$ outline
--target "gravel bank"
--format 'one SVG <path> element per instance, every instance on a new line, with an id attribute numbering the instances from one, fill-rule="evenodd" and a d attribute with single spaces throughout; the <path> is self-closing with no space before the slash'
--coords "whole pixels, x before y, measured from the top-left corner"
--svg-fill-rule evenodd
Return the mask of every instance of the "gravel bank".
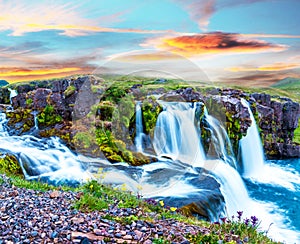
<path id="1" fill-rule="evenodd" d="M 183 236 L 188 233 L 196 233 L 200 231 L 203 233 L 209 231 L 202 227 L 182 223 L 172 219 L 158 220 L 152 223 L 151 222 L 139 220 L 128 225 L 109 220 L 109 216 L 113 217 L 134 215 L 137 216 L 146 215 L 138 208 L 130 208 L 124 209 L 114 208 L 103 211 L 97 211 L 86 213 L 72 209 L 72 203 L 79 197 L 78 193 L 58 191 L 51 191 L 43 192 L 19 188 L 12 186 L 6 176 L 0 175 L 5 182 L 0 187 L 0 243 L 98 243 L 145 243 L 150 244 L 154 238 L 159 238 L 163 236 L 176 243 L 189 243 Z M 147 215 L 155 219 L 155 213 L 147 213 Z"/>

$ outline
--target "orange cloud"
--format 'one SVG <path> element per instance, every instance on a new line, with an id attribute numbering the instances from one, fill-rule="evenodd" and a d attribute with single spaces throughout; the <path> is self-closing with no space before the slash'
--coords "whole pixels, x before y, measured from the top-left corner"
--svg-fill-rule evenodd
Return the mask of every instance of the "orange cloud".
<path id="1" fill-rule="evenodd" d="M 239 34 L 235 34 L 218 32 L 211 33 L 194 35 L 189 35 L 166 38 L 158 39 L 149 41 L 148 44 L 155 43 L 157 48 L 173 52 L 188 57 L 208 54 L 229 53 L 256 53 L 270 51 L 282 51 L 286 49 L 286 46 L 276 44 L 272 44 L 264 41 L 251 39 L 243 39 Z"/>
<path id="2" fill-rule="evenodd" d="M 75 67 L 64 67 L 66 68 L 42 69 L 30 69 L 8 68 L 0 68 L 0 78 L 3 79 L 7 80 L 10 82 L 27 81 L 25 80 L 40 79 L 49 78 L 60 77 L 68 75 L 87 73 L 91 73 L 91 70 L 83 68 Z"/>
<path id="3" fill-rule="evenodd" d="M 232 72 L 240 72 L 257 71 L 275 71 L 288 70 L 298 68 L 300 68 L 300 64 L 298 63 L 286 64 L 288 63 L 274 63 L 276 64 L 256 67 L 233 67 L 226 69 Z"/>
<path id="4" fill-rule="evenodd" d="M 160 51 L 156 52 L 155 51 L 153 52 L 143 53 L 139 53 L 129 52 L 116 55 L 112 55 L 111 58 L 119 62 L 130 62 L 149 61 L 151 62 L 156 61 L 169 60 L 182 59 L 182 57 L 177 55 L 175 55 L 169 52 L 164 52 Z"/>

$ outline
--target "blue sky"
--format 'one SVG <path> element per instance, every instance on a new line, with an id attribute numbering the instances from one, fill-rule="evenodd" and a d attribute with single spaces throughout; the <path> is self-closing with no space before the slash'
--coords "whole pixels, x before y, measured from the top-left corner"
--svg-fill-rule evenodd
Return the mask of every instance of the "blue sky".
<path id="1" fill-rule="evenodd" d="M 168 0 L 130 1 L 112 0 L 62 1 L 0 0 L 0 78 L 10 82 L 57 77 L 75 74 L 94 73 L 103 66 L 108 73 L 130 73 L 137 69 L 149 68 L 195 80 L 204 79 L 189 63 L 195 64 L 208 80 L 213 81 L 237 83 L 241 85 L 269 85 L 286 77 L 300 77 L 300 17 L 299 13 L 300 1 L 296 0 Z"/>

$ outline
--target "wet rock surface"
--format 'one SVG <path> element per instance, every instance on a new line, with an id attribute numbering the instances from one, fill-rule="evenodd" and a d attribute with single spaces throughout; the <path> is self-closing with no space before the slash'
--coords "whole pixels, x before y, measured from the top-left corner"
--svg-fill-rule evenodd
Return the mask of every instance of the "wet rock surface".
<path id="1" fill-rule="evenodd" d="M 10 184 L 9 180 L 5 175 L 0 175 L 0 177 L 4 183 L 0 185 L 0 243 L 126 243 L 151 243 L 156 238 L 164 237 L 175 243 L 189 243 L 184 236 L 189 233 L 194 234 L 201 232 L 204 233 L 210 231 L 203 227 L 182 223 L 172 219 L 160 219 L 153 222 L 142 220 L 137 220 L 130 223 L 119 223 L 111 219 L 118 217 L 124 217 L 133 215 L 139 217 L 150 217 L 155 220 L 155 213 L 142 213 L 141 208 L 128 208 L 124 209 L 114 208 L 102 211 L 96 211 L 85 213 L 72 208 L 73 202 L 78 198 L 80 194 L 75 192 L 51 191 L 43 192 L 32 190 L 18 188 Z"/>

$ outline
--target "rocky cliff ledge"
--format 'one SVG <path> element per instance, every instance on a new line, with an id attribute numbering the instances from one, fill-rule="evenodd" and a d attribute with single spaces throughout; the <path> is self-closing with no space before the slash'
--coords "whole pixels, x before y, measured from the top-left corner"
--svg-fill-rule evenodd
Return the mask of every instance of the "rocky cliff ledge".
<path id="1" fill-rule="evenodd" d="M 154 97 L 148 97 L 153 94 L 167 100 L 175 98 L 179 101 L 197 101 L 205 103 L 209 113 L 218 118 L 226 127 L 237 154 L 238 146 L 238 140 L 247 133 L 247 129 L 251 124 L 250 115 L 247 108 L 242 105 L 241 98 L 245 99 L 250 103 L 252 111 L 259 126 L 264 149 L 268 158 L 281 158 L 300 157 L 300 145 L 293 142 L 294 132 L 299 126 L 298 122 L 300 114 L 300 105 L 290 99 L 261 93 L 246 93 L 240 90 L 228 89 L 207 89 L 184 87 L 180 88 L 168 86 L 167 81 L 158 83 L 155 81 L 148 83 L 156 88 L 154 89 L 141 82 L 136 84 L 125 82 L 118 86 L 108 86 L 101 78 L 94 76 L 80 76 L 76 77 L 11 85 L 0 88 L 0 104 L 10 104 L 10 89 L 16 90 L 19 94 L 12 98 L 12 109 L 4 109 L 9 120 L 7 125 L 11 134 L 16 135 L 31 133 L 44 137 L 56 135 L 60 137 L 69 145 L 74 147 L 74 143 L 80 144 L 81 152 L 99 155 L 104 152 L 113 161 L 123 159 L 133 160 L 137 155 L 125 150 L 120 153 L 120 146 L 132 150 L 132 139 L 135 129 L 134 100 L 142 101 L 143 116 L 147 117 L 149 123 L 145 124 L 145 131 L 150 134 L 161 108 Z M 100 137 L 102 132 L 111 131 L 112 121 L 115 115 L 113 111 L 116 106 L 124 110 L 124 114 L 119 115 L 118 119 L 122 121 L 117 130 L 127 129 L 131 132 L 123 138 L 111 138 L 118 146 L 114 149 L 108 148 L 107 144 L 99 146 L 99 140 L 87 137 L 86 131 L 91 129 L 91 125 L 83 119 L 80 124 L 76 122 L 78 118 L 83 118 L 94 112 L 95 119 L 93 125 L 97 128 L 92 132 Z M 143 157 L 140 163 L 150 162 Z M 127 111 L 128 107 L 134 111 Z"/>

